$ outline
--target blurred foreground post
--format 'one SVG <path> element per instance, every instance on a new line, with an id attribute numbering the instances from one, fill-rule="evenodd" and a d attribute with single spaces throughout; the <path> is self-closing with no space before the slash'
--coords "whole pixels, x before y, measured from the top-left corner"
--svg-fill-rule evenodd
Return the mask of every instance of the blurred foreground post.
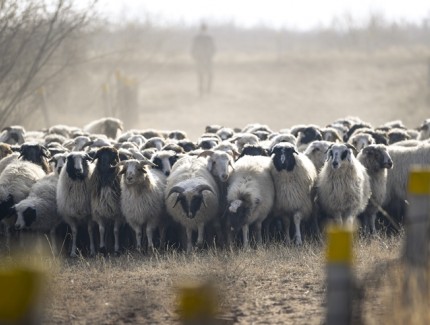
<path id="1" fill-rule="evenodd" d="M 216 317 L 218 310 L 218 304 L 216 291 L 213 285 L 209 282 L 204 283 L 190 283 L 182 285 L 179 289 L 178 299 L 179 309 L 179 314 L 181 323 L 186 325 L 217 324 Z"/>
<path id="2" fill-rule="evenodd" d="M 404 254 L 405 263 L 407 268 L 405 276 L 405 284 L 407 291 L 413 290 L 404 296 L 415 295 L 418 287 L 423 294 L 428 294 L 428 280 L 429 252 L 430 208 L 430 166 L 415 166 L 410 169 L 408 187 L 408 200 L 409 204 L 405 221 L 406 235 Z"/>
<path id="3" fill-rule="evenodd" d="M 43 273 L 28 267 L 20 266 L 11 266 L 4 269 L 0 270 L 0 324 L 40 324 L 41 320 L 40 318 L 43 283 L 44 278 Z"/>
<path id="4" fill-rule="evenodd" d="M 327 313 L 326 324 L 331 325 L 352 324 L 352 307 L 353 289 L 352 258 L 352 250 L 353 232 L 337 225 L 330 225 L 327 230 L 327 250 L 326 254 L 327 262 Z"/>

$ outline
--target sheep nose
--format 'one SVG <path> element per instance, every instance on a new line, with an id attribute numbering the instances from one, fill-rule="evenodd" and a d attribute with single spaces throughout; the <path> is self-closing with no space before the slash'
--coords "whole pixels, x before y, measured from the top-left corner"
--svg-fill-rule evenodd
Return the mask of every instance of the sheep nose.
<path id="1" fill-rule="evenodd" d="M 391 167 L 392 169 L 393 163 L 392 161 L 387 161 L 389 162 L 385 162 L 385 167 L 390 169 Z"/>
<path id="2" fill-rule="evenodd" d="M 170 171 L 165 171 L 165 175 L 168 176 L 170 175 Z"/>
<path id="3" fill-rule="evenodd" d="M 16 231 L 19 231 L 21 228 L 21 226 L 16 224 L 14 227 Z"/>
<path id="4" fill-rule="evenodd" d="M 336 168 L 334 169 L 338 168 L 339 164 L 337 161 L 334 161 L 332 164 L 333 168 Z"/>
<path id="5" fill-rule="evenodd" d="M 225 181 L 228 179 L 228 175 L 226 174 L 222 174 L 221 177 L 222 180 Z"/>

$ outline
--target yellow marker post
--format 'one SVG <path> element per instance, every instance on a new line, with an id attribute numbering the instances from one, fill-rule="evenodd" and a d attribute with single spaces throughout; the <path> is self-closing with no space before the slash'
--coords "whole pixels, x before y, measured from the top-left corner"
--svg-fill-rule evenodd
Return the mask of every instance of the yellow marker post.
<path id="1" fill-rule="evenodd" d="M 212 284 L 208 282 L 203 283 L 191 283 L 183 285 L 179 288 L 178 301 L 178 311 L 182 324 L 214 324 L 216 315 L 218 311 L 218 304 L 216 291 Z"/>
<path id="2" fill-rule="evenodd" d="M 407 268 L 405 274 L 405 298 L 417 297 L 417 291 L 412 288 L 418 287 L 425 298 L 428 297 L 429 287 L 428 271 L 429 259 L 429 254 L 430 208 L 430 166 L 412 166 L 409 173 L 408 190 L 408 204 L 405 221 L 405 230 L 406 236 L 404 250 L 404 260 Z M 412 299 L 406 299 L 406 301 L 412 301 Z"/>
<path id="3" fill-rule="evenodd" d="M 330 225 L 327 230 L 327 246 L 326 250 L 327 270 L 327 307 L 326 324 L 331 325 L 350 324 L 352 321 L 352 307 L 353 285 L 353 277 L 351 267 L 353 263 L 352 245 L 353 243 L 353 231 L 337 225 Z"/>

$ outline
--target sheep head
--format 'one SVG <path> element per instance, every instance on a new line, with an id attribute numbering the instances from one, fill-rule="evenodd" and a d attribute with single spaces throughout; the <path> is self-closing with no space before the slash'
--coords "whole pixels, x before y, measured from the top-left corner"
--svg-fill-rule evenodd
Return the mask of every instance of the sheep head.
<path id="1" fill-rule="evenodd" d="M 289 143 L 279 143 L 272 148 L 271 157 L 273 164 L 278 172 L 285 170 L 290 173 L 294 168 L 296 164 L 296 160 L 294 155 L 298 155 L 298 153 L 295 146 Z"/>
<path id="2" fill-rule="evenodd" d="M 345 162 L 350 163 L 354 157 L 353 150 L 357 150 L 351 145 L 346 143 L 344 144 L 334 144 L 330 146 L 327 152 L 327 162 L 331 162 L 331 165 L 333 169 L 337 169 L 342 167 L 343 166 Z"/>
<path id="3" fill-rule="evenodd" d="M 226 182 L 228 179 L 232 170 L 234 170 L 233 159 L 230 155 L 223 151 L 219 150 L 211 151 L 213 150 L 205 150 L 198 155 L 198 157 L 209 157 L 207 161 L 207 169 L 217 178 L 223 182 Z"/>
<path id="4" fill-rule="evenodd" d="M 214 193 L 213 189 L 209 185 L 205 184 L 200 184 L 190 188 L 185 188 L 181 186 L 176 186 L 172 187 L 167 196 L 168 197 L 176 193 L 177 195 L 176 200 L 173 206 L 174 209 L 178 203 L 180 203 L 183 211 L 187 217 L 187 218 L 191 219 L 195 218 L 197 214 L 200 209 L 202 204 L 207 207 L 203 193 L 205 191 L 209 191 Z"/>

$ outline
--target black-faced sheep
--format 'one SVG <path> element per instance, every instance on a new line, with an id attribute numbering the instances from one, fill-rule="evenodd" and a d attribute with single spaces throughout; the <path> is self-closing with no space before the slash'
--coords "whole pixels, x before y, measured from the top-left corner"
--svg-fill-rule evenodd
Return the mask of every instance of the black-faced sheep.
<path id="1" fill-rule="evenodd" d="M 317 171 L 313 163 L 306 155 L 299 153 L 294 145 L 287 143 L 280 143 L 273 147 L 271 155 L 271 166 L 270 171 L 273 179 L 275 190 L 275 194 L 274 215 L 282 217 L 287 240 L 290 241 L 289 228 L 291 219 L 295 226 L 295 241 L 297 245 L 302 245 L 302 237 L 300 229 L 301 221 L 309 219 L 312 215 L 314 198 L 314 186 L 317 176 Z"/>
<path id="2" fill-rule="evenodd" d="M 105 234 L 106 226 L 111 222 L 114 226 L 114 250 L 117 255 L 119 252 L 119 227 L 125 222 L 121 212 L 121 205 L 120 168 L 117 166 L 119 162 L 119 155 L 117 150 L 112 147 L 103 147 L 98 149 L 93 159 L 96 162 L 95 167 L 90 177 L 89 183 L 91 196 L 91 211 L 92 219 L 99 225 L 100 243 L 99 251 L 106 254 Z"/>
<path id="3" fill-rule="evenodd" d="M 361 162 L 366 169 L 370 181 L 371 197 L 365 210 L 362 214 L 364 221 L 364 225 L 369 229 L 371 233 L 375 233 L 376 231 L 375 223 L 378 210 L 382 205 L 385 199 L 386 192 L 387 170 L 392 168 L 393 163 L 385 145 L 369 145 L 360 151 L 356 159 Z"/>
<path id="4" fill-rule="evenodd" d="M 197 230 L 198 234 L 197 242 L 197 246 L 202 247 L 204 239 L 204 229 L 206 224 L 219 217 L 219 204 L 220 200 L 218 187 L 215 180 L 207 168 L 207 163 L 205 159 L 192 156 L 185 156 L 178 160 L 173 167 L 170 175 L 167 181 L 166 192 L 165 196 L 167 211 L 174 220 L 179 223 L 185 228 L 187 237 L 187 251 L 189 252 L 192 248 L 192 233 Z"/>

